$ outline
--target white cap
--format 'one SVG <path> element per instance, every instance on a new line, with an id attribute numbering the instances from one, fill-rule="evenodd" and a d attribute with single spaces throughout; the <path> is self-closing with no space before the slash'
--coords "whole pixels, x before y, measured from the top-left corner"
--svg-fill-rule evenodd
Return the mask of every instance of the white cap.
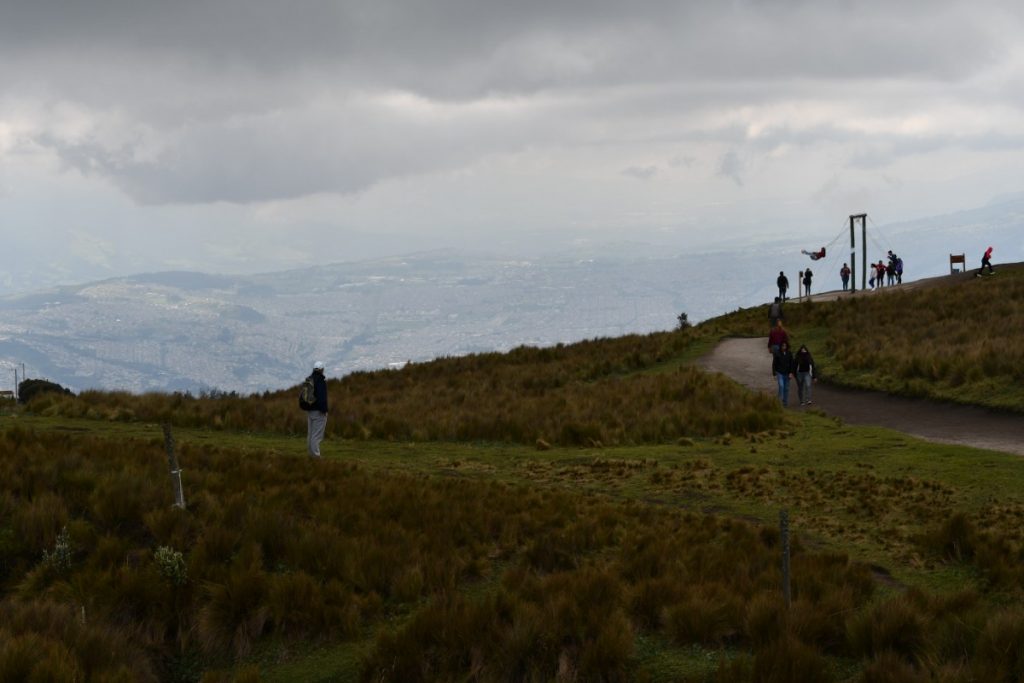
<path id="1" fill-rule="evenodd" d="M 315 370 L 324 370 L 324 363 L 321 361 L 316 361 L 313 366 L 314 371 Z"/>

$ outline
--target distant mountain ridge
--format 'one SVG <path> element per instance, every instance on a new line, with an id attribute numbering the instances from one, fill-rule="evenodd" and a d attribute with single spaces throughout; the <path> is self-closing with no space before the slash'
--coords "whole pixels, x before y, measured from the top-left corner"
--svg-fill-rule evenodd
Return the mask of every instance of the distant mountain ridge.
<path id="1" fill-rule="evenodd" d="M 721 309 L 730 293 L 697 294 L 701 275 L 683 259 L 521 260 L 466 258 L 455 252 L 438 252 L 358 263 L 329 265 L 253 276 L 230 276 L 177 272 L 142 274 L 0 299 L 0 359 L 27 364 L 30 376 L 42 376 L 73 388 L 199 391 L 212 388 L 250 393 L 293 385 L 305 376 L 314 359 L 325 360 L 332 375 L 440 356 L 508 349 L 521 344 L 540 345 L 671 328 L 679 311 L 687 310 L 693 320 Z"/>
<path id="2" fill-rule="evenodd" d="M 317 358 L 326 362 L 331 375 L 444 356 L 670 329 L 683 311 L 693 323 L 737 308 L 765 303 L 775 294 L 775 278 L 782 269 L 796 288 L 797 271 L 813 264 L 798 252 L 821 244 L 796 244 L 780 231 L 771 242 L 712 252 L 675 255 L 653 246 L 626 242 L 615 245 L 585 245 L 563 258 L 522 259 L 445 250 L 253 275 L 224 275 L 177 271 L 146 273 L 0 298 L 0 389 L 13 383 L 13 364 L 25 364 L 30 377 L 43 377 L 77 390 L 89 388 L 199 392 L 208 388 L 248 393 L 294 386 Z M 891 247 L 906 260 L 908 280 L 948 272 L 948 254 L 966 252 L 971 268 L 986 245 L 996 246 L 996 261 L 1024 260 L 1024 195 L 1000 203 L 939 217 L 882 226 L 869 223 L 869 260 L 877 260 Z M 824 261 L 814 263 L 816 293 L 838 287 L 837 267 L 849 257 L 849 241 L 841 234 Z"/>

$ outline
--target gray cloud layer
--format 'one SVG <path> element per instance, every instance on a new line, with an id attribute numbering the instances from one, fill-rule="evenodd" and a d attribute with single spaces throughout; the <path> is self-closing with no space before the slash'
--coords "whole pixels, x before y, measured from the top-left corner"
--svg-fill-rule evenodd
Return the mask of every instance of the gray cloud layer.
<path id="1" fill-rule="evenodd" d="M 951 149 L 1020 150 L 1024 128 L 1002 125 L 1020 118 L 1024 88 L 1019 37 L 1024 21 L 1020 2 L 739 0 L 735 2 L 691 2 L 413 0 L 339 1 L 193 0 L 170 2 L 40 0 L 5 4 L 0 31 L 0 165 L 46 155 L 87 177 L 111 183 L 140 204 L 256 203 L 325 194 L 352 195 L 389 181 L 471 167 L 482 160 L 542 150 L 554 156 L 578 149 L 581 177 L 604 149 L 611 176 L 628 177 L 636 188 L 695 178 L 723 181 L 731 191 L 758 192 L 760 172 L 770 160 L 794 153 L 809 155 L 805 165 L 824 164 L 807 196 L 846 170 L 881 169 L 903 158 Z"/>

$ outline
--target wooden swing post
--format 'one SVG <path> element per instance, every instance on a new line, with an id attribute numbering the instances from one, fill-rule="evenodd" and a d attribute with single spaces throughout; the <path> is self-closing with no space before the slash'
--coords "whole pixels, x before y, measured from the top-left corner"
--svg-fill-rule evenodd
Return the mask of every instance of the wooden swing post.
<path id="1" fill-rule="evenodd" d="M 866 287 L 867 279 L 866 269 L 867 265 L 866 221 L 868 215 L 864 213 L 849 216 L 850 224 L 851 256 L 851 268 L 852 284 L 851 291 L 856 293 L 856 260 L 855 237 L 855 225 L 858 220 L 861 222 L 862 230 L 862 249 L 863 253 L 862 262 L 862 288 Z"/>

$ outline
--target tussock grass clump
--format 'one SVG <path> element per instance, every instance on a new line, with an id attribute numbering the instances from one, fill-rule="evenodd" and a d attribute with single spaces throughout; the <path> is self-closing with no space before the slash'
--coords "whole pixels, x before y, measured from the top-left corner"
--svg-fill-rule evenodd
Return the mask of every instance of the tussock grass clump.
<path id="1" fill-rule="evenodd" d="M 1019 524 L 1020 515 L 1018 508 L 1000 509 L 987 508 L 973 517 L 961 511 L 954 512 L 940 523 L 919 537 L 919 545 L 944 561 L 963 563 L 977 568 L 994 587 L 1019 589 L 1024 583 L 1024 543 Z"/>
<path id="2" fill-rule="evenodd" d="M 977 640 L 974 667 L 978 680 L 995 681 L 1017 681 L 1024 680 L 1024 611 L 1019 607 L 1002 609 L 990 618 Z"/>
<path id="3" fill-rule="evenodd" d="M 854 617 L 848 622 L 849 642 L 852 651 L 859 656 L 875 657 L 885 653 L 890 653 L 909 663 L 920 662 L 927 648 L 927 615 L 916 602 L 904 596 L 900 596 L 877 603 Z"/>
<path id="4" fill-rule="evenodd" d="M 103 624 L 84 623 L 73 607 L 48 600 L 27 602 L 4 600 L 0 603 L 0 681 L 44 681 L 97 680 L 154 682 L 158 680 L 157 672 L 143 648 L 132 638 L 132 634 L 112 629 Z"/>
<path id="5" fill-rule="evenodd" d="M 834 679 L 829 663 L 819 652 L 793 637 L 784 637 L 758 650 L 755 654 L 751 680 L 760 683 L 803 683 L 809 681 L 828 683 Z"/>

